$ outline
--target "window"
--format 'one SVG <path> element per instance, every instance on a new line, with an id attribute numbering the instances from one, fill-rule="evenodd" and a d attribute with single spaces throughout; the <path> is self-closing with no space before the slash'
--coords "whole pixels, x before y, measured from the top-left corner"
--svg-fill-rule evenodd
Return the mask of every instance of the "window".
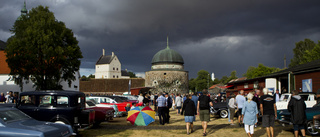
<path id="1" fill-rule="evenodd" d="M 115 69 L 118 71 L 118 68 Z"/>
<path id="2" fill-rule="evenodd" d="M 113 78 L 115 78 L 115 75 L 113 75 Z"/>
<path id="3" fill-rule="evenodd" d="M 118 74 L 117 77 L 118 79 Z"/>
<path id="4" fill-rule="evenodd" d="M 166 73 L 163 74 L 166 75 Z"/>
<path id="5" fill-rule="evenodd" d="M 39 107 L 47 107 L 55 105 L 54 104 L 54 96 L 48 95 L 42 95 L 44 96 L 40 96 L 39 100 L 40 99 Z"/>
<path id="6" fill-rule="evenodd" d="M 255 81 L 254 84 L 254 88 L 257 89 L 259 88 L 259 81 Z"/>
<path id="7" fill-rule="evenodd" d="M 68 106 L 69 103 L 68 98 L 69 97 L 63 96 L 57 96 L 57 106 Z"/>
<path id="8" fill-rule="evenodd" d="M 115 67 L 113 67 L 113 70 L 115 70 Z"/>
<path id="9" fill-rule="evenodd" d="M 21 106 L 35 106 L 36 104 L 36 97 L 33 95 L 27 95 L 25 96 L 21 96 Z"/>
<path id="10" fill-rule="evenodd" d="M 248 88 L 248 83 L 245 83 L 244 86 L 244 88 Z"/>

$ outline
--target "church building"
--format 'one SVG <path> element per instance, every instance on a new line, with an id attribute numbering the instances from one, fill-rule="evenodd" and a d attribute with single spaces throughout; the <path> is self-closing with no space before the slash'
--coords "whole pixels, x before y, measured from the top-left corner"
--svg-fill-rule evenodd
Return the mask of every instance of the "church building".
<path id="1" fill-rule="evenodd" d="M 178 93 L 188 93 L 188 71 L 184 71 L 184 61 L 181 55 L 177 52 L 169 47 L 168 38 L 167 41 L 167 46 L 165 49 L 161 50 L 155 54 L 152 60 L 151 65 L 152 63 L 151 70 L 152 71 L 147 71 L 145 77 L 145 86 L 148 87 L 152 87 L 154 88 L 150 90 L 155 93 L 159 92 Z"/>

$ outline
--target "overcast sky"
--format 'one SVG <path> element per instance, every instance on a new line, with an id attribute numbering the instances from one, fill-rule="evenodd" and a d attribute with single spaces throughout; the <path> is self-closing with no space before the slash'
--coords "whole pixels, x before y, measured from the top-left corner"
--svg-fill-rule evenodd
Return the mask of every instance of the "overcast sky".
<path id="1" fill-rule="evenodd" d="M 309 38 L 315 41 L 320 40 L 320 0 L 206 0 L 84 0 L 27 0 L 27 10 L 41 5 L 46 6 L 54 13 L 57 20 L 65 22 L 66 26 L 73 30 L 83 54 L 80 75 L 94 74 L 95 63 L 102 53 L 103 47 L 108 55 L 113 51 L 121 61 L 122 69 L 127 69 L 136 73 L 143 73 L 150 70 L 152 57 L 160 50 L 166 48 L 166 38 L 168 34 L 170 48 L 180 53 L 184 59 L 185 65 L 185 70 L 189 71 L 190 78 L 196 77 L 199 70 L 203 69 L 215 74 L 219 78 L 225 75 L 229 75 L 231 71 L 236 70 L 238 78 L 242 76 L 249 66 L 257 66 L 259 62 L 270 67 L 284 68 L 283 58 L 286 54 L 288 65 L 293 55 L 292 50 L 297 42 Z M 12 35 L 9 30 L 19 15 L 23 4 L 23 0 L 2 0 L 0 6 L 0 40 L 6 41 Z"/>

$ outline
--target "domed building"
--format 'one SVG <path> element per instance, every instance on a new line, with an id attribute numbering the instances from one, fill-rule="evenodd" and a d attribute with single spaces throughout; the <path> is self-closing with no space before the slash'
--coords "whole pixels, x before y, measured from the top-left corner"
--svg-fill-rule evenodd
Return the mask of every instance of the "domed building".
<path id="1" fill-rule="evenodd" d="M 165 49 L 161 50 L 155 54 L 152 60 L 151 65 L 152 63 L 151 70 L 151 71 L 146 72 L 145 79 L 145 86 L 148 87 L 154 87 L 151 91 L 155 93 L 159 92 L 178 93 L 187 93 L 188 91 L 188 72 L 184 70 L 184 61 L 181 55 L 177 52 L 169 47 L 168 40 L 167 42 L 167 46 Z"/>

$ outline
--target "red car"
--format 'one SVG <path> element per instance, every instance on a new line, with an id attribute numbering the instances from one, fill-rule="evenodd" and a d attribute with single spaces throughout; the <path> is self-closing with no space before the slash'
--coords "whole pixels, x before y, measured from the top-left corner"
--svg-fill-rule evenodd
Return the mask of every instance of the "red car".
<path id="1" fill-rule="evenodd" d="M 86 109 L 91 109 L 95 110 L 95 119 L 94 126 L 97 126 L 101 124 L 99 123 L 106 121 L 111 120 L 113 119 L 115 110 L 113 108 L 109 107 L 100 107 L 96 106 L 94 102 L 90 100 L 86 100 Z"/>
<path id="2" fill-rule="evenodd" d="M 132 104 L 131 102 L 127 102 L 123 100 L 116 96 L 89 96 L 90 99 L 94 99 L 97 102 L 101 104 L 116 105 L 117 105 L 118 109 L 118 111 L 123 113 L 123 115 L 126 115 L 126 111 L 125 107 L 128 105 L 126 104 L 129 104 L 131 108 Z"/>

